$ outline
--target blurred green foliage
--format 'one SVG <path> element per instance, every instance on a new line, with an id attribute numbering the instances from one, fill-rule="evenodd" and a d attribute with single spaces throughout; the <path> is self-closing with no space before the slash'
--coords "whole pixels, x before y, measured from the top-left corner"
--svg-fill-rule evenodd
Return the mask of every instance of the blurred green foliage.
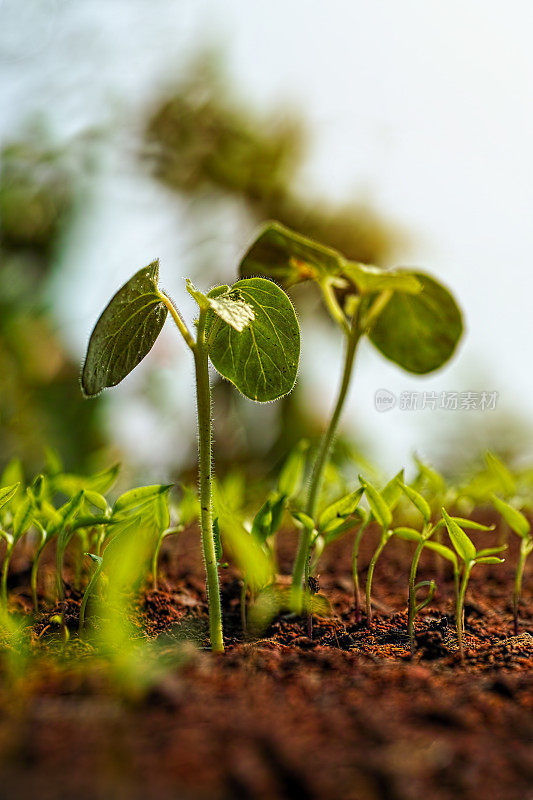
<path id="1" fill-rule="evenodd" d="M 209 192 L 240 201 L 250 221 L 250 228 L 266 219 L 274 218 L 291 228 L 340 250 L 350 259 L 375 264 L 386 263 L 398 246 L 400 235 L 382 217 L 363 204 L 354 202 L 337 205 L 322 197 L 312 197 L 299 191 L 306 150 L 307 131 L 302 121 L 281 108 L 265 115 L 244 106 L 236 101 L 224 77 L 224 71 L 216 56 L 208 54 L 195 61 L 175 91 L 161 101 L 152 113 L 146 128 L 146 138 L 155 175 L 164 183 L 183 195 L 201 195 Z"/>
<path id="2" fill-rule="evenodd" d="M 1 222 L 0 269 L 0 466 L 16 455 L 33 471 L 41 464 L 46 443 L 52 442 L 70 466 L 84 464 L 103 441 L 98 424 L 98 405 L 84 404 L 79 389 L 79 366 L 70 360 L 60 343 L 44 299 L 61 233 L 68 224 L 75 191 L 72 178 L 64 164 L 64 152 L 47 148 L 41 133 L 33 132 L 22 140 L 5 145 L 0 155 L 0 218 Z"/>

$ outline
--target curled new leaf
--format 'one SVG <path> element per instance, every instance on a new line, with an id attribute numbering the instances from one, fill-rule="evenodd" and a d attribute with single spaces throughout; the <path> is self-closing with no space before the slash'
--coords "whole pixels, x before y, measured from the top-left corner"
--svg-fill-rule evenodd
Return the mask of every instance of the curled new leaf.
<path id="1" fill-rule="evenodd" d="M 283 290 L 271 281 L 260 278 L 240 280 L 232 288 L 254 313 L 247 326 L 240 332 L 226 322 L 211 309 L 208 312 L 206 328 L 209 355 L 214 367 L 221 375 L 229 380 L 248 398 L 261 402 L 274 400 L 290 392 L 296 380 L 300 348 L 300 334 L 298 322 L 291 302 Z"/>
<path id="2" fill-rule="evenodd" d="M 116 293 L 102 313 L 91 335 L 81 378 L 83 392 L 88 396 L 96 395 L 105 388 L 117 385 L 139 364 L 152 348 L 164 324 L 168 311 L 157 289 L 159 263 L 156 261 L 140 270 Z"/>

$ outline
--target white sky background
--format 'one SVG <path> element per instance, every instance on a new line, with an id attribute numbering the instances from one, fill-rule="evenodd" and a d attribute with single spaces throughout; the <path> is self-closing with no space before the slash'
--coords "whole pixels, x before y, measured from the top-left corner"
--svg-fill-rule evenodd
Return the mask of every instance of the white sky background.
<path id="1" fill-rule="evenodd" d="M 0 0 L 0 136 L 9 135 L 35 111 L 47 112 L 55 132 L 63 136 L 101 122 L 113 123 L 117 146 L 102 155 L 98 174 L 87 187 L 76 238 L 64 257 L 58 309 L 65 338 L 80 355 L 93 322 L 110 294 L 134 269 L 160 255 L 163 281 L 182 305 L 186 305 L 184 286 L 176 278 L 176 264 L 185 262 L 184 245 L 175 228 L 180 211 L 176 200 L 150 181 L 135 174 L 128 152 L 128 118 L 159 84 L 177 77 L 196 47 L 212 42 L 223 45 L 237 94 L 261 110 L 283 103 L 297 107 L 312 126 L 313 146 L 301 187 L 338 199 L 354 197 L 366 200 L 412 234 L 406 263 L 420 265 L 446 282 L 459 298 L 466 317 L 467 335 L 452 365 L 424 379 L 409 377 L 366 346 L 361 355 L 345 423 L 362 425 L 366 439 L 376 440 L 378 460 L 390 470 L 397 469 L 415 448 L 432 457 L 434 428 L 447 429 L 438 413 L 394 410 L 382 415 L 373 409 L 373 393 L 381 386 L 392 391 L 498 390 L 500 410 L 531 418 L 533 327 L 531 305 L 533 245 L 533 4 L 527 0 L 456 0 L 440 3 L 417 0 L 248 1 L 244 0 L 106 0 Z M 148 408 L 130 404 L 128 414 L 121 399 L 135 390 L 134 375 L 111 402 L 122 443 L 131 441 L 131 424 L 139 433 L 134 447 L 158 445 L 158 456 L 174 457 L 171 446 Z M 304 337 L 302 377 L 314 401 L 327 410 L 335 393 L 323 376 L 337 383 L 336 353 L 311 330 Z M 168 362 L 187 375 L 186 356 L 169 346 Z M 461 412 L 462 422 L 479 421 L 480 412 Z M 183 432 L 191 427 L 190 413 L 183 412 Z M 310 366 L 319 353 L 321 372 Z"/>

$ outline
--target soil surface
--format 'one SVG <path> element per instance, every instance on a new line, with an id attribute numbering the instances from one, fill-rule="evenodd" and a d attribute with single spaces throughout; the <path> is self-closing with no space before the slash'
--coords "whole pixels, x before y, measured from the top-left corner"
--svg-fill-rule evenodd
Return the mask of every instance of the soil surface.
<path id="1" fill-rule="evenodd" d="M 533 604 L 531 570 L 525 574 L 520 633 L 513 637 L 510 599 L 517 544 L 512 541 L 503 566 L 474 568 L 466 602 L 466 660 L 462 665 L 455 638 L 452 579 L 446 570 L 438 579 L 438 595 L 417 621 L 417 652 L 411 659 L 406 632 L 407 575 L 412 549 L 407 543 L 391 541 L 384 552 L 374 575 L 375 620 L 371 630 L 355 620 L 350 571 L 351 537 L 335 543 L 322 557 L 319 592 L 332 604 L 329 617 L 314 620 L 312 640 L 308 637 L 305 621 L 286 615 L 278 618 L 259 636 L 243 638 L 240 622 L 240 580 L 230 569 L 221 571 L 227 652 L 216 656 L 203 649 L 207 614 L 197 531 L 191 530 L 166 542 L 162 553 L 160 591 L 143 591 L 136 607 L 145 635 L 169 643 L 191 636 L 198 641 L 185 646 L 180 663 L 162 673 L 146 692 L 133 696 L 110 685 L 104 669 L 59 668 L 46 660 L 24 679 L 23 691 L 0 689 L 0 800 L 75 798 L 79 800 L 171 800 L 264 800 L 297 798 L 303 800 L 445 800 L 452 798 L 495 800 L 533 800 Z M 11 603 L 29 608 L 27 565 L 22 555 L 12 563 Z M 54 645 L 51 607 L 35 621 L 34 634 L 43 647 Z M 295 544 L 291 534 L 280 535 L 279 571 L 288 572 Z M 66 620 L 76 628 L 80 596 L 70 590 L 66 606 Z M 437 577 L 432 553 L 420 563 L 419 580 Z M 376 540 L 370 531 L 361 552 L 362 576 Z M 490 541 L 477 534 L 478 546 L 488 546 Z M 84 661 L 84 644 L 79 642 L 79 664 Z"/>

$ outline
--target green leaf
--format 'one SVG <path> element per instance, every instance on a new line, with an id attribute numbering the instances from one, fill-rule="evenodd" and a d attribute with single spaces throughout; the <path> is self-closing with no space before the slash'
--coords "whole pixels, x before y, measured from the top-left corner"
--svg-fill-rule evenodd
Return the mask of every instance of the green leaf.
<path id="1" fill-rule="evenodd" d="M 491 495 L 492 503 L 513 531 L 523 538 L 528 538 L 530 531 L 530 523 L 526 517 L 513 507 L 499 498 L 494 494 Z"/>
<path id="2" fill-rule="evenodd" d="M 402 494 L 401 483 L 404 479 L 404 470 L 402 469 L 396 476 L 387 483 L 381 492 L 383 498 L 389 507 L 391 513 L 396 507 Z"/>
<path id="3" fill-rule="evenodd" d="M 254 242 L 243 257 L 239 268 L 241 277 L 261 275 L 271 278 L 287 287 L 306 280 L 313 280 L 318 283 L 330 278 L 343 278 L 356 286 L 359 292 L 379 292 L 385 290 L 416 292 L 420 290 L 420 284 L 414 275 L 407 271 L 389 271 L 376 267 L 346 260 L 341 253 L 296 232 L 275 221 L 271 221 L 265 225 Z"/>
<path id="4" fill-rule="evenodd" d="M 280 471 L 278 479 L 278 491 L 287 498 L 291 498 L 298 494 L 301 488 L 304 476 L 306 459 L 306 454 L 309 447 L 309 442 L 304 439 L 299 442 L 291 451 L 285 461 Z"/>
<path id="5" fill-rule="evenodd" d="M 432 278 L 421 273 L 414 273 L 423 286 L 420 294 L 394 293 L 375 321 L 369 333 L 370 339 L 382 354 L 409 372 L 417 374 L 425 374 L 441 367 L 452 355 L 461 336 L 463 328 L 461 313 L 452 296 L 442 285 Z M 362 300 L 362 308 L 369 310 L 372 301 L 372 296 Z"/>
<path id="6" fill-rule="evenodd" d="M 448 514 L 443 507 L 442 512 L 451 541 L 457 553 L 463 561 L 467 562 L 475 559 L 476 555 L 476 551 L 475 547 L 467 535 L 462 529 Z"/>
<path id="7" fill-rule="evenodd" d="M 445 493 L 446 489 L 446 482 L 442 475 L 434 468 L 423 462 L 417 457 L 415 455 L 415 462 L 419 470 L 417 482 L 423 480 L 425 481 L 430 491 L 437 495 L 441 495 Z"/>
<path id="8" fill-rule="evenodd" d="M 415 274 L 407 270 L 385 270 L 381 268 L 354 262 L 345 261 L 342 266 L 342 275 L 350 280 L 357 288 L 361 294 L 381 292 L 385 291 L 400 292 L 411 294 L 416 294 L 420 292 L 422 287 Z"/>
<path id="9" fill-rule="evenodd" d="M 27 494 L 18 507 L 13 520 L 13 536 L 16 541 L 19 538 L 28 530 L 32 522 L 33 508 L 32 498 Z"/>
<path id="10" fill-rule="evenodd" d="M 355 491 L 342 497 L 325 508 L 320 515 L 318 521 L 318 529 L 322 532 L 326 532 L 335 527 L 341 522 L 354 513 L 359 503 L 364 492 L 364 488 L 362 487 Z"/>
<path id="11" fill-rule="evenodd" d="M 239 332 L 215 315 L 213 310 L 208 311 L 206 327 L 209 356 L 216 370 L 235 385 L 246 397 L 259 402 L 274 400 L 290 392 L 296 380 L 300 349 L 300 330 L 292 304 L 287 295 L 274 282 L 259 278 L 240 280 L 233 286 L 232 291 L 237 290 L 254 311 L 254 318 L 246 328 Z"/>
<path id="12" fill-rule="evenodd" d="M 446 546 L 435 541 L 427 540 L 425 543 L 424 547 L 429 549 L 437 553 L 442 557 L 452 562 L 456 571 L 457 571 L 458 567 L 457 557 L 453 550 Z"/>
<path id="13" fill-rule="evenodd" d="M 251 533 L 259 542 L 263 543 L 270 536 L 272 523 L 272 506 L 271 499 L 267 497 L 267 499 L 256 514 L 252 523 Z"/>
<path id="14" fill-rule="evenodd" d="M 467 529 L 473 530 L 490 531 L 494 530 L 495 526 L 493 525 L 488 526 L 470 519 L 466 519 L 461 517 L 453 516 L 452 519 L 460 526 Z"/>
<path id="15" fill-rule="evenodd" d="M 20 482 L 13 485 L 0 488 L 0 509 L 7 504 L 8 504 L 17 492 L 20 486 Z"/>
<path id="16" fill-rule="evenodd" d="M 344 260 L 341 254 L 287 228 L 278 222 L 272 221 L 266 224 L 244 256 L 239 266 L 239 274 L 243 277 L 262 275 L 287 286 L 309 279 L 318 281 L 330 275 L 338 275 Z"/>
<path id="17" fill-rule="evenodd" d="M 168 492 L 173 485 L 152 485 L 135 488 L 130 490 L 121 495 L 116 501 L 113 508 L 113 515 L 128 512 L 135 512 L 137 513 L 159 496 Z"/>
<path id="18" fill-rule="evenodd" d="M 72 496 L 82 490 L 93 491 L 101 494 L 107 492 L 114 484 L 118 476 L 120 469 L 120 464 L 117 463 L 109 468 L 89 476 L 85 476 L 66 473 L 59 474 L 49 479 L 51 493 L 60 492 L 68 496 Z"/>
<path id="19" fill-rule="evenodd" d="M 140 533 L 147 538 L 156 540 L 165 529 L 169 527 L 170 519 L 168 500 L 168 492 L 172 485 L 153 485 L 130 490 L 119 497 L 113 508 L 112 521 L 119 524 L 125 520 L 133 518 L 138 519 Z M 112 535 L 121 528 L 113 526 L 111 530 Z"/>
<path id="20" fill-rule="evenodd" d="M 315 522 L 310 516 L 303 512 L 293 512 L 292 517 L 306 529 L 312 531 L 315 529 Z"/>
<path id="21" fill-rule="evenodd" d="M 81 380 L 83 392 L 87 396 L 96 395 L 105 388 L 117 385 L 139 364 L 152 348 L 165 322 L 168 311 L 157 289 L 159 262 L 155 260 L 152 264 L 140 270 L 116 293 L 99 318 L 90 338 Z"/>
<path id="22" fill-rule="evenodd" d="M 380 492 L 367 481 L 361 478 L 360 479 L 362 484 L 372 513 L 375 519 L 383 529 L 389 529 L 392 522 L 392 513 L 387 503 Z"/>
<path id="23" fill-rule="evenodd" d="M 505 559 L 500 558 L 493 556 L 488 556 L 486 557 L 476 558 L 476 564 L 495 564 L 504 563 Z"/>
<path id="24" fill-rule="evenodd" d="M 516 482 L 510 470 L 494 453 L 487 451 L 485 458 L 488 468 L 493 477 L 496 479 L 501 488 L 502 493 L 510 498 L 516 494 Z"/>
<path id="25" fill-rule="evenodd" d="M 393 534 L 403 540 L 408 541 L 414 541 L 418 542 L 421 541 L 422 537 L 420 532 L 414 529 L 409 527 L 401 526 L 393 529 Z"/>
<path id="26" fill-rule="evenodd" d="M 497 554 L 502 552 L 507 549 L 508 545 L 504 544 L 496 547 L 487 548 L 477 551 L 476 558 L 489 556 Z"/>
<path id="27" fill-rule="evenodd" d="M 406 496 L 410 499 L 413 504 L 421 514 L 426 524 L 429 522 L 431 515 L 431 510 L 429 505 L 423 496 L 413 488 L 405 484 L 400 482 L 401 487 Z"/>

